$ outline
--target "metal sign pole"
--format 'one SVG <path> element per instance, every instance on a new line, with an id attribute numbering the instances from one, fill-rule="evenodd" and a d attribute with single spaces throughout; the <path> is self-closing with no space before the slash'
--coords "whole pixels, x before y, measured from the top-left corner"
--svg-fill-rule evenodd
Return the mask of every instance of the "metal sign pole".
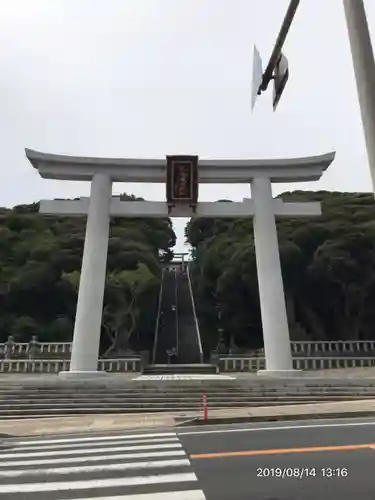
<path id="1" fill-rule="evenodd" d="M 281 52 L 289 31 L 291 25 L 300 2 L 300 0 L 291 0 L 286 13 L 278 36 L 273 50 L 270 59 L 263 76 L 262 82 L 259 88 L 258 93 L 259 94 L 267 89 L 269 83 L 272 79 L 274 70 L 280 58 Z"/>
<path id="2" fill-rule="evenodd" d="M 375 192 L 375 64 L 369 29 L 363 0 L 343 0 L 345 14 L 356 82 L 358 96 L 365 138 L 367 152 L 371 175 L 374 194 Z"/>

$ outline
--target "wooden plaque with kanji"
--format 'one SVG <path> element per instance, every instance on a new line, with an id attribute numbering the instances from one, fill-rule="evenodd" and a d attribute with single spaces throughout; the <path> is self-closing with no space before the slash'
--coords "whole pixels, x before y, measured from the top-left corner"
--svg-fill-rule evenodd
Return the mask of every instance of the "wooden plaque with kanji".
<path id="1" fill-rule="evenodd" d="M 167 156 L 167 177 L 166 181 L 167 195 L 167 202 L 171 204 L 183 203 L 196 204 L 198 196 L 198 156 Z"/>

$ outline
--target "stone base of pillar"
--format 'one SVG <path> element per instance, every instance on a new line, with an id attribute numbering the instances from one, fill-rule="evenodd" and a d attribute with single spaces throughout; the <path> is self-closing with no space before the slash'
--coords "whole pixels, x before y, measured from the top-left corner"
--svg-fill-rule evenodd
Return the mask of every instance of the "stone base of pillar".
<path id="1" fill-rule="evenodd" d="M 291 378 L 300 377 L 302 374 L 302 370 L 297 370 L 291 369 L 293 370 L 258 370 L 256 375 L 269 378 Z"/>
<path id="2" fill-rule="evenodd" d="M 91 380 L 100 378 L 104 378 L 108 376 L 108 373 L 104 371 L 62 371 L 60 372 L 59 373 L 59 377 L 63 379 L 70 380 Z"/>

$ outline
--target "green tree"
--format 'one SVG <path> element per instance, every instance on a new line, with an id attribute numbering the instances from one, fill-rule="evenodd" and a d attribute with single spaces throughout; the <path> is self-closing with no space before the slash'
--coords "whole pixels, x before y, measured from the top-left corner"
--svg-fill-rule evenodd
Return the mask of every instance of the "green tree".
<path id="1" fill-rule="evenodd" d="M 36 322 L 33 318 L 26 316 L 22 316 L 15 319 L 13 323 L 11 332 L 13 337 L 16 342 L 28 342 L 32 336 L 38 334 L 38 326 Z"/>
<path id="2" fill-rule="evenodd" d="M 27 342 L 35 334 L 40 341 L 68 341 L 72 339 L 83 250 L 86 221 L 85 217 L 46 216 L 38 213 L 39 203 L 22 205 L 10 209 L 0 208 L 0 341 L 5 341 L 10 333 Z M 135 349 L 150 348 L 154 331 L 162 265 L 162 261 L 170 261 L 173 257 L 173 248 L 176 239 L 170 219 L 124 219 L 116 218 L 111 221 L 107 268 L 107 284 L 105 294 L 105 308 L 101 352 L 108 350 L 112 343 L 112 338 L 116 338 L 116 350 L 120 344 Z M 124 194 L 122 198 L 131 201 L 143 199 Z M 112 337 L 105 335 L 110 330 Z"/>
<path id="3" fill-rule="evenodd" d="M 375 299 L 375 204 L 372 194 L 364 193 L 311 192 L 296 191 L 281 194 L 281 198 L 288 202 L 319 201 L 322 205 L 322 216 L 311 220 L 293 219 L 277 220 L 279 244 L 290 331 L 293 339 L 340 339 L 344 340 L 374 338 L 372 325 L 375 320 L 375 312 L 371 305 Z M 262 344 L 262 334 L 258 293 L 255 252 L 251 219 L 201 219 L 191 219 L 186 228 L 186 239 L 191 246 L 194 259 L 192 271 L 197 310 L 204 342 L 214 345 L 217 340 L 218 322 L 224 331 L 226 347 L 234 343 L 238 349 L 252 349 Z"/>

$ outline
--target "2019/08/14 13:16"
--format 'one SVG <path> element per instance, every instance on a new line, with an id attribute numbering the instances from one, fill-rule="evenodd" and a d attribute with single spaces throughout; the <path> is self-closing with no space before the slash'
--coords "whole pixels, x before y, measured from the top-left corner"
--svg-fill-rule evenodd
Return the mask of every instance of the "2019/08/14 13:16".
<path id="1" fill-rule="evenodd" d="M 257 477 L 273 477 L 282 479 L 285 478 L 292 478 L 301 479 L 309 477 L 316 477 L 318 476 L 328 478 L 335 478 L 342 477 L 344 478 L 348 476 L 348 468 L 257 468 L 256 473 Z"/>

